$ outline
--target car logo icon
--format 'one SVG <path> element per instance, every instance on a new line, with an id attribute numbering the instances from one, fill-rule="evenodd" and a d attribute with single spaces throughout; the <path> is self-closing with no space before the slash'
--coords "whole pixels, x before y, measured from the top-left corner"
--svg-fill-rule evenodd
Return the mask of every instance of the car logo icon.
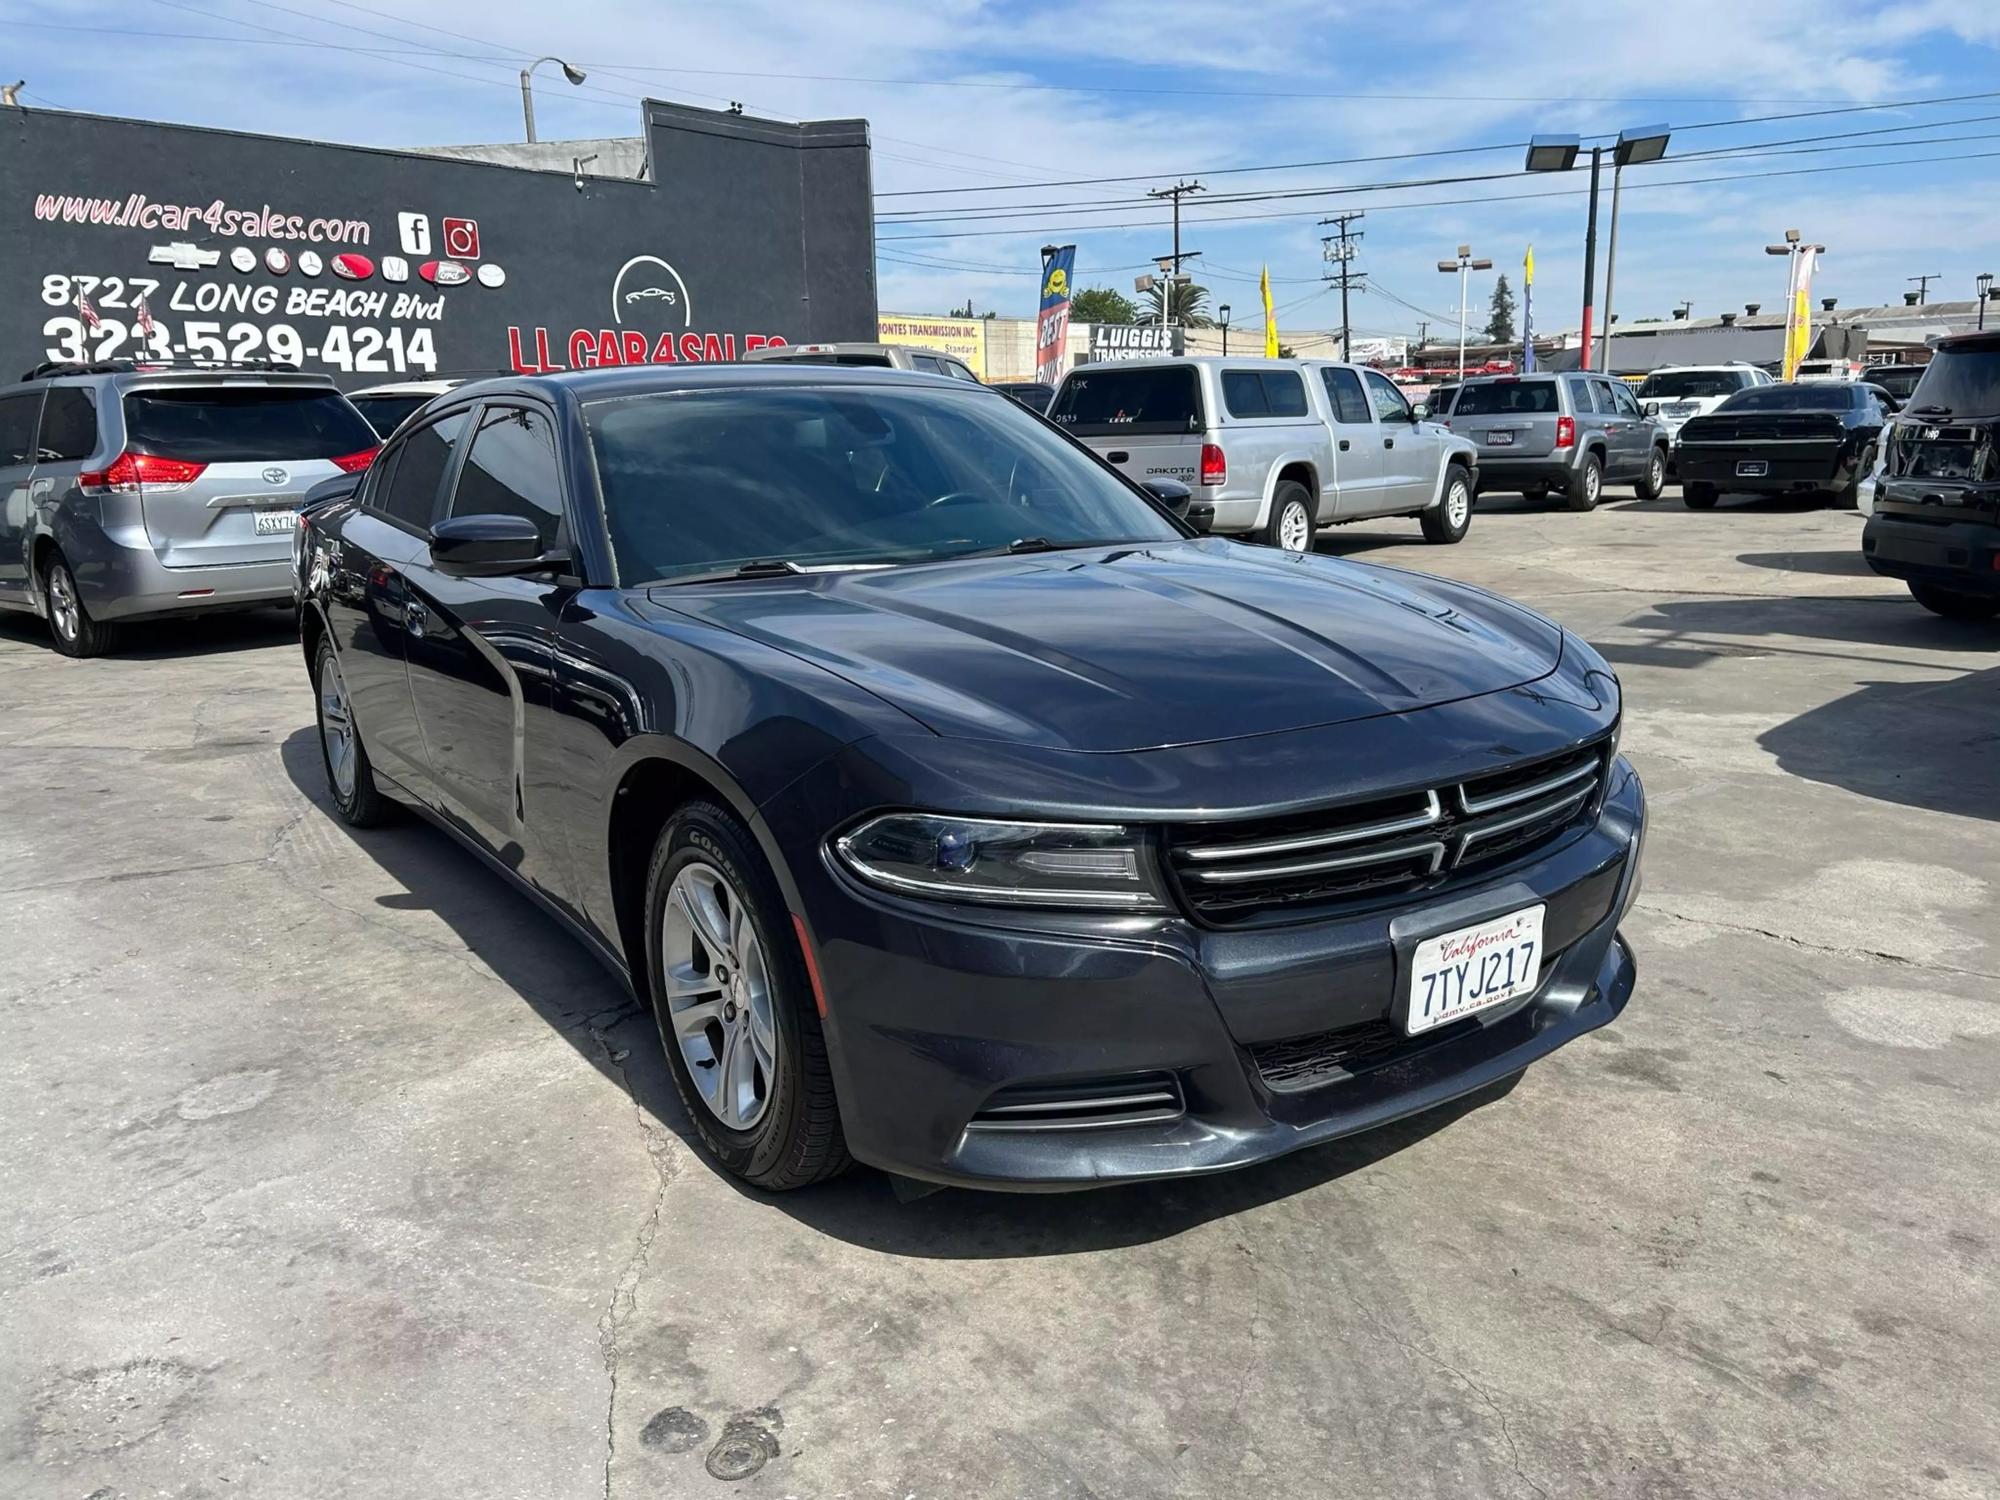
<path id="1" fill-rule="evenodd" d="M 380 275 L 386 281 L 394 283 L 406 282 L 410 275 L 410 267 L 408 261 L 401 256 L 385 255 L 380 264 Z"/>
<path id="2" fill-rule="evenodd" d="M 297 263 L 300 274 L 308 276 L 317 276 L 323 270 L 323 260 L 317 252 L 307 250 L 299 253 Z"/>
<path id="3" fill-rule="evenodd" d="M 349 253 L 334 256 L 332 267 L 336 275 L 344 279 L 358 280 L 365 279 L 372 275 L 375 269 L 373 261 L 367 256 Z"/>
<path id="4" fill-rule="evenodd" d="M 488 262 L 480 265 L 476 273 L 478 282 L 483 286 L 490 288 L 496 288 L 504 284 L 506 277 L 504 269 L 497 263 Z"/>
<path id="5" fill-rule="evenodd" d="M 169 244 L 150 247 L 148 254 L 148 263 L 168 265 L 177 270 L 190 271 L 215 266 L 221 257 L 221 250 L 203 248 L 187 242 L 173 242 Z"/>
<path id="6" fill-rule="evenodd" d="M 282 248 L 273 246 L 266 250 L 264 257 L 264 263 L 269 272 L 275 275 L 282 275 L 289 271 L 291 264 L 290 254 Z"/>
<path id="7" fill-rule="evenodd" d="M 258 263 L 258 258 L 255 251 L 245 246 L 238 246 L 230 252 L 230 263 L 235 270 L 246 274 L 255 269 Z"/>
<path id="8" fill-rule="evenodd" d="M 262 470 L 260 476 L 264 483 L 274 486 L 284 485 L 290 476 L 288 472 L 284 467 L 272 466 Z"/>
<path id="9" fill-rule="evenodd" d="M 420 277 L 439 286 L 455 286 L 464 284 L 471 279 L 471 274 L 463 265 L 451 260 L 426 261 L 417 269 Z"/>

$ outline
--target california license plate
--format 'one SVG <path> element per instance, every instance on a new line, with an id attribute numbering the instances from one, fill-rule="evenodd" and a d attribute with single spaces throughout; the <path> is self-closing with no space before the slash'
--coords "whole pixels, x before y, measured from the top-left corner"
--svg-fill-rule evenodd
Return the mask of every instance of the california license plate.
<path id="1" fill-rule="evenodd" d="M 1511 446 L 1514 442 L 1515 435 L 1512 431 L 1494 430 L 1487 433 L 1487 441 L 1490 446 Z"/>
<path id="2" fill-rule="evenodd" d="M 289 534 L 296 529 L 298 517 L 296 510 L 260 510 L 254 513 L 254 534 L 259 536 L 283 534 Z"/>
<path id="3" fill-rule="evenodd" d="M 1535 989 L 1541 971 L 1544 906 L 1539 904 L 1496 919 L 1427 939 L 1417 945 L 1412 959 L 1405 1031 L 1412 1036 L 1503 1004 Z"/>
<path id="4" fill-rule="evenodd" d="M 1762 460 L 1741 460 L 1737 462 L 1735 472 L 1738 477 L 1765 477 L 1768 473 L 1768 461 Z"/>

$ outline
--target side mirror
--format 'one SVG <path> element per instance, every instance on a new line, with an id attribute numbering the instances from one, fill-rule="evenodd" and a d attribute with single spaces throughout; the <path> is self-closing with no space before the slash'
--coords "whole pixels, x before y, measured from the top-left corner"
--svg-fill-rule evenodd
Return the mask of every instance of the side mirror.
<path id="1" fill-rule="evenodd" d="M 1417 402 L 1412 409 L 1414 420 L 1419 421 L 1429 420 L 1432 415 L 1431 407 L 1425 402 Z"/>
<path id="2" fill-rule="evenodd" d="M 457 577 L 499 577 L 549 571 L 568 565 L 567 553 L 543 551 L 539 527 L 526 517 L 496 514 L 453 517 L 437 522 L 430 534 L 432 561 L 439 571 Z"/>
<path id="3" fill-rule="evenodd" d="M 1181 519 L 1187 520 L 1193 492 L 1185 485 L 1175 480 L 1154 478 L 1143 481 L 1141 487 Z"/>

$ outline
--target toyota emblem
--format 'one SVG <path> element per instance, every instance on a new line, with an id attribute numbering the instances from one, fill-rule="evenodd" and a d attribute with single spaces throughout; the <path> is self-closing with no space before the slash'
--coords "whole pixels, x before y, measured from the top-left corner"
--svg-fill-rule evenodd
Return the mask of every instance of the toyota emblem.
<path id="1" fill-rule="evenodd" d="M 264 469 L 261 474 L 262 481 L 267 484 L 275 486 L 285 484 L 289 477 L 288 471 L 283 467 L 273 466 Z"/>

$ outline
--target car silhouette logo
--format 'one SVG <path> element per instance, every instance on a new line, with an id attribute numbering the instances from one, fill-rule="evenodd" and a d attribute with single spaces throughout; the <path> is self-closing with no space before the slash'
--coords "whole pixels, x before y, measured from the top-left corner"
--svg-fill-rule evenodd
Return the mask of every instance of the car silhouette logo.
<path id="1" fill-rule="evenodd" d="M 262 470 L 260 478 L 267 484 L 276 486 L 285 484 L 290 476 L 287 469 L 277 466 L 271 466 Z"/>
<path id="2" fill-rule="evenodd" d="M 647 299 L 661 299 L 671 305 L 677 300 L 676 293 L 669 289 L 658 287 L 645 287 L 627 293 L 625 299 L 628 304 Z"/>

